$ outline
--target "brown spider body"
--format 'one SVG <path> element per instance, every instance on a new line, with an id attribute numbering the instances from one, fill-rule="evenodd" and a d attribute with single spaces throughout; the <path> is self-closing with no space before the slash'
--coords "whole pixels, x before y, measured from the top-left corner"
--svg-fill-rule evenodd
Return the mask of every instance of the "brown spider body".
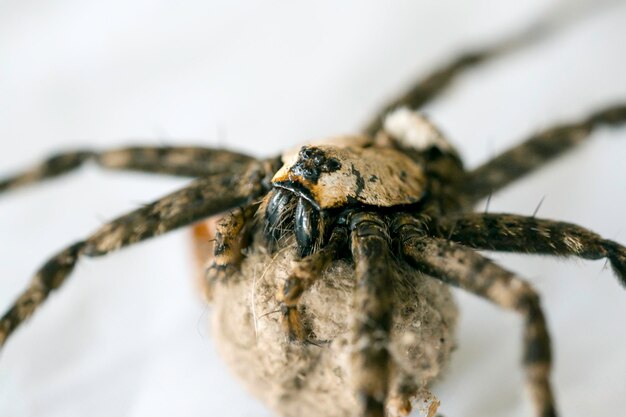
<path id="1" fill-rule="evenodd" d="M 27 287 L 0 319 L 0 347 L 44 302 L 52 292 L 62 286 L 81 258 L 100 256 L 184 226 L 190 226 L 219 214 L 227 213 L 217 224 L 212 262 L 205 283 L 217 306 L 216 327 L 224 353 L 237 371 L 280 413 L 288 416 L 327 415 L 371 417 L 408 414 L 411 400 L 422 394 L 449 356 L 456 313 L 444 284 L 458 287 L 518 314 L 523 319 L 524 367 L 526 383 L 537 417 L 555 417 L 557 413 L 550 380 L 551 356 L 550 338 L 537 293 L 525 280 L 481 255 L 477 250 L 493 250 L 608 260 L 621 283 L 626 285 L 626 248 L 577 225 L 528 216 L 472 212 L 473 205 L 586 140 L 596 128 L 626 124 L 626 104 L 612 105 L 571 123 L 544 130 L 475 169 L 465 170 L 457 153 L 436 128 L 415 111 L 437 95 L 461 71 L 528 40 L 524 38 L 463 56 L 427 77 L 384 108 L 359 135 L 330 144 L 310 144 L 294 154 L 262 160 L 226 150 L 195 147 L 135 147 L 103 151 L 79 150 L 54 156 L 31 169 L 0 182 L 1 192 L 67 173 L 89 160 L 106 168 L 136 170 L 196 178 L 188 186 L 111 221 L 92 234 L 56 253 L 38 270 Z M 423 412 L 431 417 L 437 402 Z M 273 302 L 278 310 L 263 309 Z"/>

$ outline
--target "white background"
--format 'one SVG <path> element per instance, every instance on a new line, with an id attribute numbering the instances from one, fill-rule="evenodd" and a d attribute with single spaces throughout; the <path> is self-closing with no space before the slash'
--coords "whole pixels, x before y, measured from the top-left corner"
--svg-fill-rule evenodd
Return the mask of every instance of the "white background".
<path id="1" fill-rule="evenodd" d="M 466 48 L 492 42 L 557 10 L 583 9 L 582 18 L 545 40 L 465 74 L 442 98 L 425 109 L 460 148 L 471 167 L 542 127 L 581 116 L 608 103 L 626 100 L 626 4 L 620 2 L 604 7 L 593 1 L 404 1 L 294 2 L 194 1 L 1 0 L 0 6 L 0 172 L 5 175 L 60 149 L 78 146 L 108 147 L 131 143 L 201 143 L 211 146 L 226 146 L 264 157 L 309 139 L 356 131 L 384 100 L 416 77 Z M 0 356 L 0 416 L 271 416 L 263 406 L 243 392 L 219 360 L 212 345 L 208 320 L 210 309 L 201 305 L 193 284 L 187 233 L 178 232 L 103 259 L 82 261 L 65 287 L 10 341 Z M 554 339 L 556 393 L 563 416 L 616 415 L 626 408 L 626 294 L 602 262 L 562 261 L 537 257 L 493 255 L 496 259 L 530 279 L 541 292 Z M 137 174 L 101 172 L 91 166 L 69 177 L 0 197 L 0 306 L 7 307 L 46 257 L 119 214 L 183 185 L 184 180 Z M 626 129 L 598 131 L 591 142 L 539 173 L 492 197 L 490 210 L 530 214 L 545 195 L 539 215 L 578 223 L 626 244 Z M 531 408 L 521 386 L 521 320 L 476 298 L 458 294 L 463 312 L 458 349 L 444 381 L 435 387 L 445 416 L 531 416 Z"/>

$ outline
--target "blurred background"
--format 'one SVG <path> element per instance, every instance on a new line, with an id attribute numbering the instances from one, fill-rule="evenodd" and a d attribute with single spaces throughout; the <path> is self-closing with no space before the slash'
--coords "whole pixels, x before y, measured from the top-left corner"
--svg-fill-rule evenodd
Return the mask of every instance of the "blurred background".
<path id="1" fill-rule="evenodd" d="M 303 2 L 185 1 L 3 0 L 0 5 L 0 173 L 5 176 L 57 150 L 82 146 L 101 148 L 130 144 L 168 144 L 195 143 L 233 148 L 264 157 L 311 139 L 357 131 L 386 99 L 423 74 L 462 51 L 492 43 L 544 19 L 568 22 L 552 35 L 464 74 L 441 98 L 424 109 L 458 147 L 471 168 L 541 128 L 560 121 L 574 120 L 604 105 L 626 99 L 626 2 L 545 0 L 505 2 L 483 0 Z M 242 390 L 220 361 L 211 342 L 210 309 L 201 303 L 194 286 L 188 234 L 180 231 L 100 259 L 82 261 L 63 290 L 53 296 L 30 323 L 19 330 L 0 355 L 0 416 L 271 416 L 270 412 Z M 554 341 L 556 395 L 563 416 L 615 415 L 626 407 L 626 325 L 626 294 L 603 263 L 496 254 L 492 257 L 530 280 L 541 291 Z M 147 175 L 100 171 L 90 166 L 73 175 L 0 197 L 0 306 L 6 309 L 44 259 L 110 219 L 184 185 L 186 180 Z M 545 196 L 538 215 L 577 223 L 626 244 L 626 128 L 596 132 L 593 141 L 538 173 L 493 196 L 489 210 L 531 214 Z M 532 409 L 524 393 L 521 366 L 521 320 L 474 297 L 457 293 L 462 312 L 458 349 L 444 379 L 433 389 L 443 402 L 440 411 L 447 416 L 532 416 Z"/>

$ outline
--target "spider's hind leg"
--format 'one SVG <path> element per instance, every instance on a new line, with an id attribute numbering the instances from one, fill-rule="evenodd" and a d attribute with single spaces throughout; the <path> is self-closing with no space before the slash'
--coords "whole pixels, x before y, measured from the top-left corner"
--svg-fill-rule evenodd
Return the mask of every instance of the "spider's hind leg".
<path id="1" fill-rule="evenodd" d="M 545 130 L 531 137 L 527 140 L 494 158 L 468 173 L 463 191 L 465 195 L 473 204 L 504 187 L 510 183 L 536 170 L 548 162 L 585 141 L 591 134 L 594 129 L 603 126 L 617 126 L 626 124 L 626 104 L 620 104 L 600 110 L 581 121 L 560 125 Z"/>
<path id="2" fill-rule="evenodd" d="M 451 285 L 461 288 L 486 299 L 501 307 L 515 311 L 524 316 L 524 355 L 523 362 L 526 373 L 526 382 L 537 417 L 556 417 L 556 411 L 550 382 L 551 352 L 549 335 L 537 293 L 528 283 L 469 248 L 441 239 L 435 239 L 412 233 L 410 230 L 403 230 L 402 252 L 409 263 L 418 270 Z"/>
<path id="3" fill-rule="evenodd" d="M 537 26 L 490 46 L 460 55 L 446 64 L 436 69 L 426 76 L 413 83 L 406 92 L 389 101 L 363 129 L 366 134 L 373 136 L 382 128 L 385 117 L 391 111 L 400 107 L 407 107 L 413 109 L 419 109 L 440 95 L 463 72 L 502 54 L 520 47 L 531 42 L 540 36 L 545 35 L 545 31 L 537 31 Z"/>

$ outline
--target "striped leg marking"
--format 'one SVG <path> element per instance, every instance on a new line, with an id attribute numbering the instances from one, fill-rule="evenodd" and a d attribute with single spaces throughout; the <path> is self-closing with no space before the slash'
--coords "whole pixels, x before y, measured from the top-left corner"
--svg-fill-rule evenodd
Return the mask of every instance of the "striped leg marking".
<path id="1" fill-rule="evenodd" d="M 392 279 L 394 261 L 390 255 L 388 230 L 383 221 L 375 214 L 365 212 L 355 214 L 351 220 L 351 243 L 356 272 L 355 311 L 356 317 L 354 330 L 355 340 L 354 352 L 352 358 L 353 375 L 361 405 L 360 417 L 384 417 L 386 400 L 389 388 L 390 356 L 387 347 L 390 335 L 392 312 Z"/>
<path id="2" fill-rule="evenodd" d="M 481 64 L 493 58 L 529 44 L 548 33 L 550 28 L 550 23 L 546 21 L 546 27 L 541 28 L 535 27 L 531 28 L 494 45 L 476 51 L 463 54 L 453 60 L 413 83 L 409 90 L 387 103 L 371 121 L 363 128 L 364 132 L 372 136 L 381 130 L 385 116 L 391 111 L 400 107 L 406 107 L 414 109 L 419 109 L 437 97 L 451 85 L 455 79 L 465 71 Z"/>
<path id="3" fill-rule="evenodd" d="M 593 232 L 574 224 L 511 214 L 494 214 L 471 213 L 439 222 L 439 232 L 441 237 L 447 237 L 451 240 L 477 249 L 562 256 L 574 256 L 590 260 L 606 258 L 610 261 L 611 265 L 621 284 L 626 287 L 626 248 L 616 242 L 605 239 Z"/>
<path id="4" fill-rule="evenodd" d="M 250 199 L 258 196 L 262 191 L 261 180 L 265 176 L 255 163 L 244 173 L 237 176 L 227 175 L 218 175 L 196 180 L 189 186 L 128 214 L 120 217 L 102 227 L 84 241 L 75 244 L 62 251 L 49 260 L 36 274 L 28 287 L 0 319 L 0 347 L 4 344 L 13 331 L 32 314 L 46 299 L 51 292 L 61 286 L 72 271 L 81 256 L 101 256 L 121 248 L 193 223 L 197 221 L 235 206 L 246 204 Z"/>
<path id="5" fill-rule="evenodd" d="M 231 172 L 255 160 L 249 156 L 224 150 L 187 146 L 185 147 L 131 147 L 109 150 L 100 152 L 89 150 L 70 151 L 54 155 L 37 165 L 23 172 L 0 181 L 0 192 L 22 187 L 60 176 L 76 170 L 89 161 L 93 161 L 103 168 L 117 170 L 126 170 L 165 174 L 177 176 L 192 177 L 198 177 Z"/>
<path id="6" fill-rule="evenodd" d="M 468 173 L 464 190 L 468 198 L 474 203 L 501 189 L 516 180 L 536 170 L 548 162 L 585 141 L 595 128 L 602 126 L 616 126 L 626 123 L 626 104 L 621 104 L 598 111 L 582 121 L 553 127 L 531 137 L 522 143 L 487 162 L 481 166 Z"/>
<path id="7" fill-rule="evenodd" d="M 524 357 L 523 362 L 526 373 L 526 383 L 537 417 L 556 417 L 556 411 L 549 378 L 551 365 L 551 356 L 550 339 L 537 293 L 528 283 L 469 248 L 441 239 L 426 238 L 409 234 L 403 238 L 402 251 L 408 262 L 417 269 L 437 279 L 480 296 L 504 308 L 518 312 L 524 319 Z"/>
<path id="8" fill-rule="evenodd" d="M 216 227 L 215 242 L 213 254 L 213 260 L 206 272 L 206 279 L 208 287 L 212 287 L 217 280 L 225 279 L 234 271 L 238 270 L 244 255 L 242 251 L 249 245 L 249 229 L 253 218 L 258 208 L 258 202 L 244 207 L 238 207 L 227 214 L 217 222 Z"/>

